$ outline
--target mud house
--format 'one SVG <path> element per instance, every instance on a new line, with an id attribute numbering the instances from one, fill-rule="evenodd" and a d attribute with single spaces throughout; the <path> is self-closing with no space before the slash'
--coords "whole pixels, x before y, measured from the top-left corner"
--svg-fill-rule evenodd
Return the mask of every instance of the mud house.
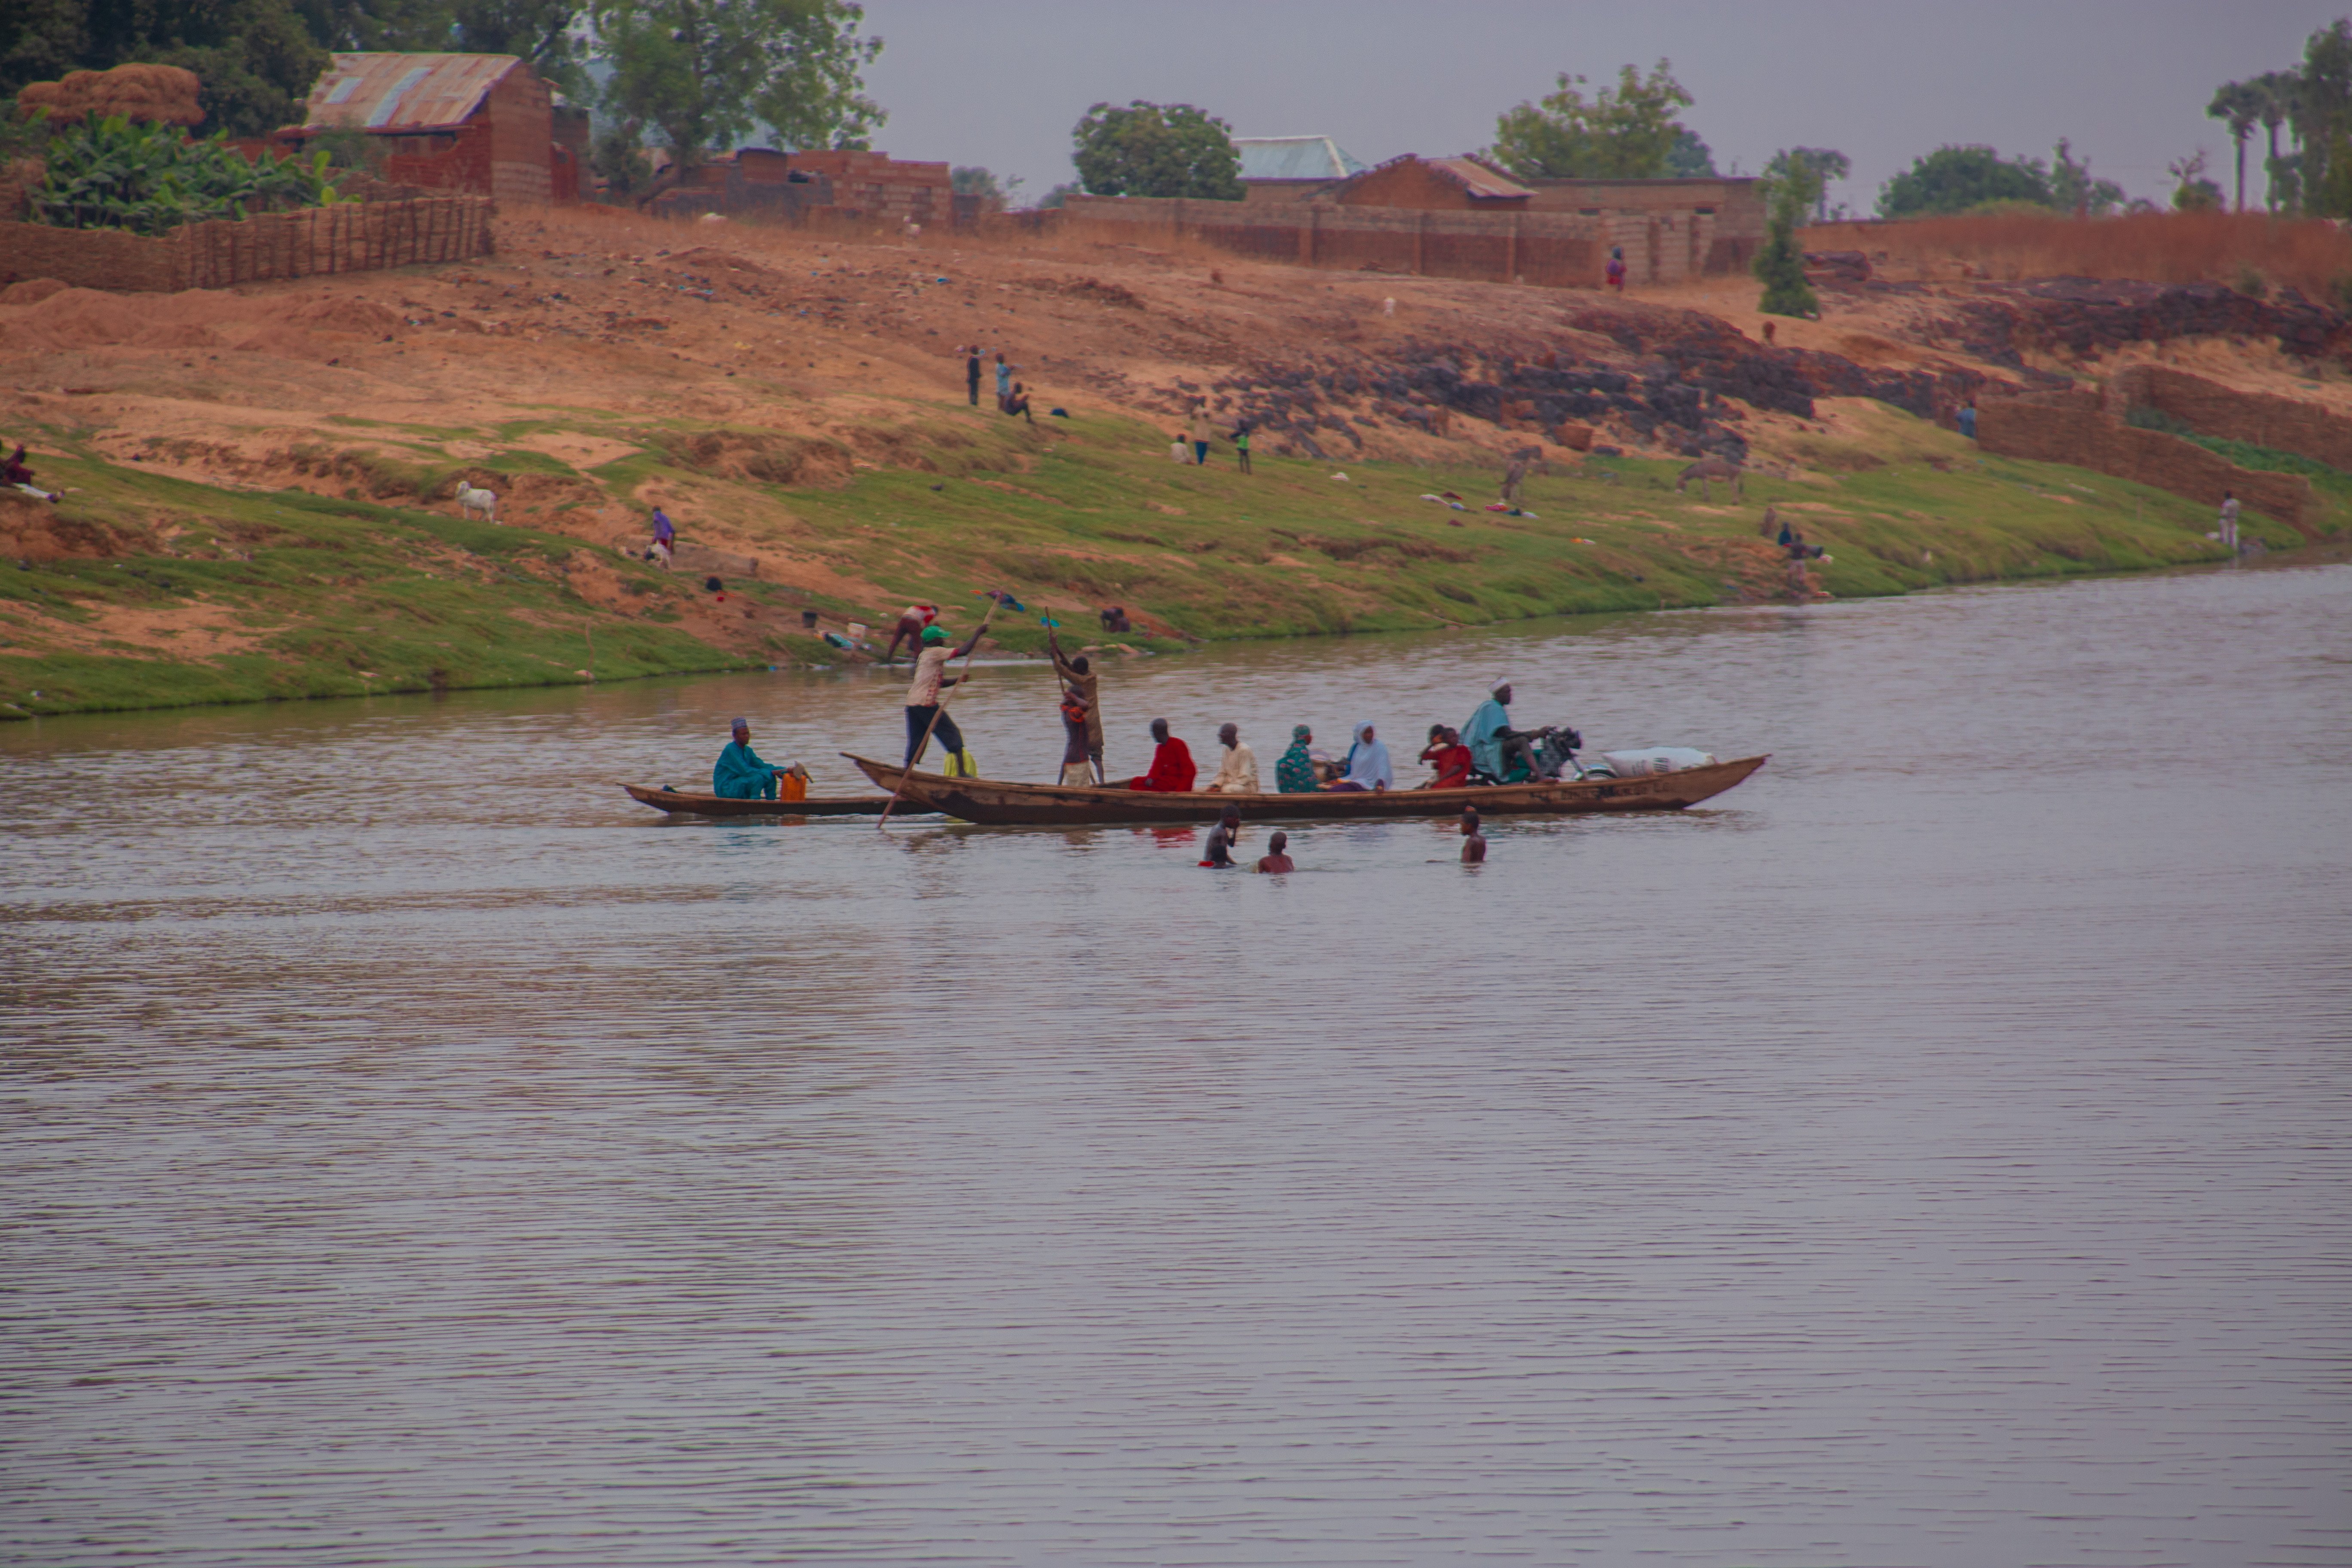
<path id="1" fill-rule="evenodd" d="M 588 140 L 588 115 L 563 103 L 524 61 L 513 56 L 441 53 L 339 53 L 310 91 L 303 126 L 285 135 L 299 139 L 336 128 L 360 130 L 379 142 L 384 180 L 397 185 L 489 196 L 499 201 L 541 203 L 577 201 Z"/>
<path id="2" fill-rule="evenodd" d="M 1762 247 L 1765 208 L 1753 179 L 1573 180 L 1517 179 L 1475 157 L 1427 159 L 1409 154 L 1339 179 L 1321 181 L 1302 171 L 1318 168 L 1316 149 L 1268 154 L 1263 166 L 1283 171 L 1243 201 L 1073 195 L 1065 204 L 1063 222 L 1103 238 L 1163 230 L 1244 255 L 1316 267 L 1517 282 L 1548 287 L 1598 287 L 1612 247 L 1623 249 L 1629 286 L 1639 287 L 1742 270 Z"/>
<path id="3" fill-rule="evenodd" d="M 818 150 L 787 153 L 767 148 L 745 148 L 703 163 L 653 201 L 650 210 L 662 216 L 684 216 L 713 212 L 742 219 L 795 224 L 826 219 L 871 220 L 896 226 L 910 223 L 926 226 L 973 221 L 981 198 L 954 195 L 946 162 L 897 161 L 886 153 L 843 150 Z"/>
<path id="4" fill-rule="evenodd" d="M 1310 199 L 1339 182 L 1363 172 L 1368 166 L 1341 148 L 1329 136 L 1234 138 L 1232 142 L 1240 159 L 1239 175 L 1247 201 L 1254 204 L 1297 202 Z"/>

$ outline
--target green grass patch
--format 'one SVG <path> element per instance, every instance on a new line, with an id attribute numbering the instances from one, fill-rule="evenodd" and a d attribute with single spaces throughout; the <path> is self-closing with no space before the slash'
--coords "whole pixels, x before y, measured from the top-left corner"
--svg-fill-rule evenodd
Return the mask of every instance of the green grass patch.
<path id="1" fill-rule="evenodd" d="M 1439 627 L 1547 616 L 1750 602 L 1778 595 L 1782 565 L 1758 533 L 1768 503 L 1831 552 L 1817 576 L 1837 596 L 1894 594 L 1953 583 L 2134 569 L 2221 559 L 2203 506 L 2083 469 L 1980 457 L 1970 444 L 1890 410 L 1880 465 L 1796 479 L 1750 474 L 1743 496 L 1673 489 L 1681 462 L 1606 458 L 1529 479 L 1521 518 L 1483 510 L 1499 479 L 1494 467 L 1259 458 L 1244 476 L 1221 448 L 1208 468 L 1171 463 L 1160 423 L 1102 416 L 1026 426 L 945 405 L 914 410 L 890 428 L 814 437 L 665 423 L 611 431 L 648 445 L 585 476 L 634 511 L 637 486 L 661 479 L 688 543 L 708 521 L 725 519 L 728 548 L 784 555 L 876 586 L 866 602 L 730 580 L 730 596 L 769 610 L 777 650 L 797 607 L 821 608 L 886 628 L 896 606 L 919 598 L 955 606 L 954 625 L 972 625 L 983 589 L 1008 589 L 1029 605 L 992 627 L 1012 649 L 1037 647 L 1049 613 L 1079 642 L 1102 640 L 1096 610 L 1122 605 L 1139 626 L 1124 642 L 1172 651 L 1192 640 Z M 222 489 L 99 459 L 86 447 L 43 468 L 71 492 L 60 518 L 131 542 L 118 559 L 0 563 L 0 698 L 10 713 L 570 681 L 734 668 L 751 662 L 678 629 L 697 582 L 595 552 L 625 574 L 619 607 L 591 603 L 572 589 L 581 539 L 453 517 L 403 502 L 457 464 L 402 464 L 389 492 L 352 498 Z M 488 467 L 572 473 L 556 460 L 514 447 Z M 2248 532 L 2286 546 L 2292 531 L 2250 518 Z M 1460 511 L 1422 498 L 1451 490 L 1471 503 Z M 506 429 L 509 442 L 551 424 Z"/>

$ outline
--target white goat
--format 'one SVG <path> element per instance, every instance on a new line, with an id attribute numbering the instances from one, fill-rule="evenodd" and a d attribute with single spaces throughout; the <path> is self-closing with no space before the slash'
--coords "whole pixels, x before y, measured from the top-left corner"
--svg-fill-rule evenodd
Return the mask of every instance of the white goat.
<path id="1" fill-rule="evenodd" d="M 495 511 L 499 498 L 496 492 L 489 489 L 474 488 L 461 481 L 456 496 L 461 506 L 461 515 L 469 520 L 478 510 L 486 521 L 495 522 Z"/>

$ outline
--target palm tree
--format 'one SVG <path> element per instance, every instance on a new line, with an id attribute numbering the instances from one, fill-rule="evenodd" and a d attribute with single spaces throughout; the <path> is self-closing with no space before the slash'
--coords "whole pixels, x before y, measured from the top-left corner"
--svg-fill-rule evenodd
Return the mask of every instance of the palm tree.
<path id="1" fill-rule="evenodd" d="M 2228 82 L 2217 89 L 2206 111 L 2208 117 L 2225 121 L 2234 142 L 2236 186 L 2235 211 L 2245 211 L 2245 180 L 2246 147 L 2254 125 L 2262 114 L 2263 97 L 2256 81 Z"/>
<path id="2" fill-rule="evenodd" d="M 2257 95 L 2257 115 L 2267 135 L 2268 156 L 2265 162 L 2265 206 L 2273 213 L 2278 210 L 2281 189 L 2293 184 L 2280 152 L 2279 133 L 2282 126 L 2290 122 L 2300 87 L 2300 73 L 2292 70 L 2265 72 L 2250 82 Z"/>

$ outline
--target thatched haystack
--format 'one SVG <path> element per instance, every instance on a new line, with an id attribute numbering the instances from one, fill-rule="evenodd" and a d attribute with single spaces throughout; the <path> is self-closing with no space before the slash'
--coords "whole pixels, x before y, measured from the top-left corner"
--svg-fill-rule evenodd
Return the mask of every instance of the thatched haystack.
<path id="1" fill-rule="evenodd" d="M 58 81 L 31 83 L 16 97 L 20 114 L 47 107 L 52 125 L 76 124 L 87 117 L 123 116 L 134 121 L 164 122 L 194 127 L 205 118 L 198 100 L 202 82 L 194 72 L 177 67 L 149 64 L 125 64 L 106 71 L 76 71 Z"/>

